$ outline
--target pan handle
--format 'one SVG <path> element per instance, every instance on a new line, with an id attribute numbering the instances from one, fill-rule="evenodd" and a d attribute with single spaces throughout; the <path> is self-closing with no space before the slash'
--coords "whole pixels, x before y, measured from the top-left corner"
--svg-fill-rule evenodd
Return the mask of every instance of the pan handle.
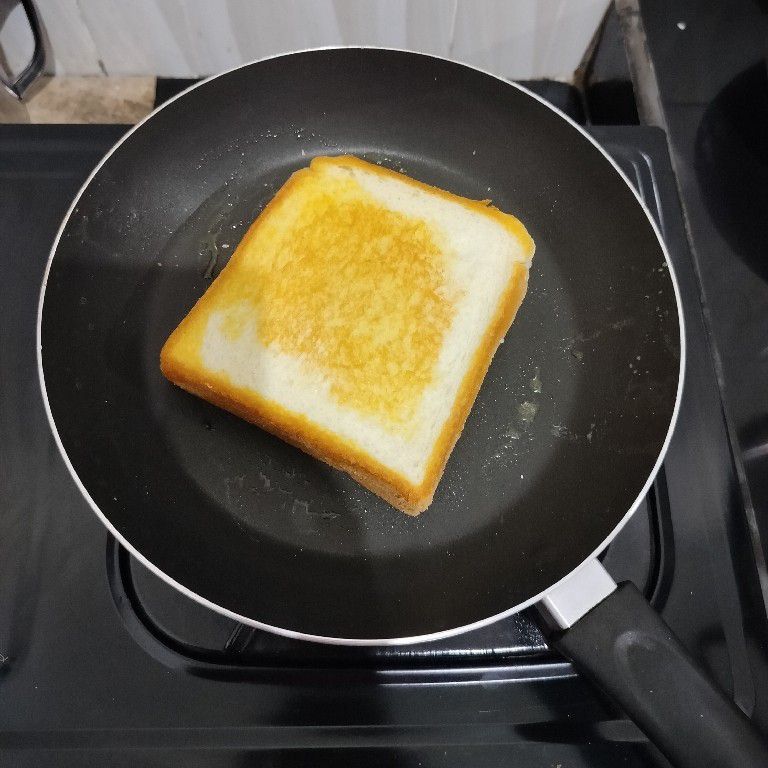
<path id="1" fill-rule="evenodd" d="M 768 746 L 744 713 L 710 681 L 662 619 L 653 609 L 633 584 L 626 582 L 609 590 L 605 578 L 601 578 L 602 590 L 607 596 L 597 595 L 598 604 L 584 612 L 571 610 L 571 597 L 576 593 L 585 596 L 578 588 L 580 579 L 591 591 L 599 571 L 612 582 L 600 563 L 595 560 L 554 590 L 539 607 L 549 624 L 560 625 L 549 638 L 554 647 L 573 661 L 574 665 L 624 710 L 676 768 L 747 768 L 768 766 Z"/>

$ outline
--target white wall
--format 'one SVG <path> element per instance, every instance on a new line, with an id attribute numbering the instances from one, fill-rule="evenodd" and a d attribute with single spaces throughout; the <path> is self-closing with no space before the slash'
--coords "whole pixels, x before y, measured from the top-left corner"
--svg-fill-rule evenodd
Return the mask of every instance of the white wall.
<path id="1" fill-rule="evenodd" d="M 36 0 L 53 50 L 49 68 L 57 74 L 105 74 L 126 75 L 149 74 L 179 77 L 205 76 L 248 60 L 283 51 L 322 45 L 367 44 L 408 48 L 462 60 L 511 78 L 569 78 L 578 64 L 610 0 Z M 23 35 L 9 36 L 6 29 L 2 36 L 6 58 L 16 60 Z"/>

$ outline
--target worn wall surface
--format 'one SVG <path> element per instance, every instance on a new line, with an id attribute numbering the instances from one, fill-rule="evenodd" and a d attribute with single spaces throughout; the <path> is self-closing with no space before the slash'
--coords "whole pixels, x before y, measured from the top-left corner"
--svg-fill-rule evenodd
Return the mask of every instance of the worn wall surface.
<path id="1" fill-rule="evenodd" d="M 242 62 L 285 51 L 322 45 L 366 44 L 408 48 L 458 59 L 509 77 L 522 79 L 538 77 L 569 78 L 578 64 L 608 4 L 608 0 L 36 0 L 50 44 L 49 71 L 64 75 L 150 75 L 193 77 L 211 74 Z M 15 66 L 24 58 L 29 42 L 19 8 L 11 13 L 0 38 L 6 60 Z"/>

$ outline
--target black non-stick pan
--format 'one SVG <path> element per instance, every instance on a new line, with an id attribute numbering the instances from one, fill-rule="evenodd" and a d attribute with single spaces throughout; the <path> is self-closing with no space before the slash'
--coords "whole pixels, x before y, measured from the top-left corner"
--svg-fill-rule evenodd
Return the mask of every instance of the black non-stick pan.
<path id="1" fill-rule="evenodd" d="M 525 90 L 472 68 L 425 55 L 378 49 L 330 49 L 285 55 L 244 66 L 204 82 L 165 105 L 132 131 L 107 156 L 84 186 L 62 225 L 45 275 L 39 321 L 41 379 L 53 429 L 66 462 L 88 502 L 118 539 L 142 562 L 194 599 L 249 624 L 308 640 L 361 644 L 413 642 L 461 632 L 538 602 L 553 627 L 552 641 L 620 702 L 663 751 L 681 765 L 768 765 L 768 758 L 745 718 L 701 676 L 669 631 L 630 585 L 615 586 L 595 558 L 632 514 L 661 464 L 681 398 L 684 344 L 674 277 L 655 227 L 632 189 L 608 156 L 577 126 Z M 238 419 L 168 384 L 159 373 L 158 354 L 165 339 L 217 274 L 246 228 L 289 175 L 318 154 L 352 153 L 470 198 L 487 198 L 524 221 L 537 243 L 527 298 L 495 359 L 429 510 L 416 519 L 398 512 L 342 474 Z"/>

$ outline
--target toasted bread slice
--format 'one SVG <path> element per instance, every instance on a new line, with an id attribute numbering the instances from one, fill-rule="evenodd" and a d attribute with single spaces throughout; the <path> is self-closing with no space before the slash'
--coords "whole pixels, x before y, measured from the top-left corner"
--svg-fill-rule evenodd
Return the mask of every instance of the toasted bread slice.
<path id="1" fill-rule="evenodd" d="M 293 174 L 250 228 L 225 268 L 168 339 L 161 352 L 161 370 L 171 382 L 261 427 L 341 470 L 405 513 L 417 514 L 427 508 L 497 348 L 524 298 L 534 243 L 519 220 L 480 201 L 464 199 L 351 156 L 314 158 L 310 166 Z"/>

